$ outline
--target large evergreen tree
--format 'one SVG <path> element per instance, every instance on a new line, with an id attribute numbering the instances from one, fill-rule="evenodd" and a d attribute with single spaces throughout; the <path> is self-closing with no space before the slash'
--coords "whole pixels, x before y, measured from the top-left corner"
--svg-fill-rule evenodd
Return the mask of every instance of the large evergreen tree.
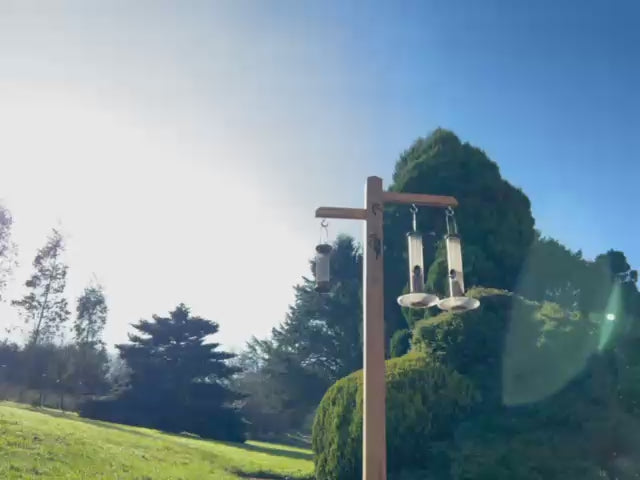
<path id="1" fill-rule="evenodd" d="M 400 156 L 395 168 L 391 190 L 406 192 L 451 195 L 458 199 L 460 205 L 455 210 L 462 241 L 465 264 L 465 282 L 468 286 L 481 285 L 514 290 L 522 267 L 535 236 L 534 223 L 529 199 L 523 192 L 502 178 L 498 166 L 481 150 L 467 143 L 462 143 L 454 133 L 440 128 L 427 137 L 419 139 Z M 398 329 L 406 328 L 406 323 L 396 302 L 396 298 L 407 284 L 406 249 L 405 233 L 411 228 L 411 215 L 407 207 L 390 206 L 385 215 L 385 319 L 389 337 Z M 446 253 L 441 240 L 446 232 L 444 214 L 440 209 L 425 208 L 418 211 L 418 229 L 425 234 L 425 268 L 430 269 L 428 277 L 429 287 L 441 294 L 446 294 Z"/>
<path id="2" fill-rule="evenodd" d="M 219 328 L 217 323 L 191 314 L 185 304 L 181 304 L 167 317 L 154 315 L 152 320 L 142 320 L 132 325 L 136 332 L 129 335 L 130 343 L 117 345 L 121 357 L 130 368 L 129 386 L 110 406 L 88 405 L 83 414 L 104 419 L 147 426 L 173 432 L 184 431 L 207 437 L 238 441 L 244 439 L 242 422 L 234 404 L 241 397 L 229 388 L 228 379 L 239 370 L 227 362 L 235 355 L 219 350 L 219 344 L 210 342 L 209 337 L 217 333 Z"/>
<path id="3" fill-rule="evenodd" d="M 22 299 L 12 301 L 13 305 L 21 309 L 22 316 L 29 326 L 28 343 L 32 345 L 53 340 L 61 331 L 64 324 L 69 318 L 68 302 L 64 294 L 66 283 L 67 267 L 62 261 L 61 257 L 64 251 L 64 240 L 59 231 L 53 229 L 44 246 L 38 252 L 33 262 L 35 271 L 25 284 L 29 291 Z"/>

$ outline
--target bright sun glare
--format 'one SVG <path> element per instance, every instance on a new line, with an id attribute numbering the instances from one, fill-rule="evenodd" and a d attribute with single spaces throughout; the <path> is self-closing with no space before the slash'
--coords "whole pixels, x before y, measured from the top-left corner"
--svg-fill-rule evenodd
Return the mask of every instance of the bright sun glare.
<path id="1" fill-rule="evenodd" d="M 0 176 L 1 199 L 14 214 L 14 240 L 20 245 L 20 267 L 7 295 L 10 299 L 20 295 L 35 253 L 52 227 L 60 226 L 67 235 L 67 260 L 70 266 L 67 290 L 73 300 L 95 273 L 106 288 L 111 312 L 105 335 L 108 342 L 125 340 L 126 325 L 142 317 L 167 311 L 181 301 L 191 306 L 196 313 L 221 322 L 221 339 L 237 346 L 247 337 L 238 305 L 247 305 L 246 293 L 251 291 L 251 305 L 260 307 L 267 315 L 252 319 L 252 332 L 265 335 L 273 324 L 280 321 L 292 294 L 290 286 L 302 273 L 308 245 L 297 241 L 278 210 L 264 201 L 269 194 L 248 178 L 215 162 L 216 157 L 229 154 L 180 138 L 156 125 L 141 124 L 129 112 L 103 106 L 94 99 L 53 91 L 34 94 L 32 89 L 5 88 L 0 97 L 0 130 L 4 135 L 0 147 L 0 168 L 12 174 Z M 280 278 L 281 294 L 271 295 L 257 287 L 265 273 Z M 3 305 L 3 318 L 16 318 L 13 308 Z M 243 212 L 252 212 L 250 223 Z"/>

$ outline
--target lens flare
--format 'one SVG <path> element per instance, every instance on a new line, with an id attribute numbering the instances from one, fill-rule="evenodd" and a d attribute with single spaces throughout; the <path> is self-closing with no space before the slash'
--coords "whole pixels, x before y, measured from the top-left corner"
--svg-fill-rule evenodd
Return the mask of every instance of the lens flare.
<path id="1" fill-rule="evenodd" d="M 597 323 L 574 312 L 567 312 L 556 304 L 550 303 L 539 304 L 515 298 L 506 339 L 502 362 L 502 390 L 503 403 L 508 406 L 524 405 L 540 401 L 559 391 L 585 368 L 589 359 L 597 349 Z"/>
<path id="2" fill-rule="evenodd" d="M 612 285 L 612 289 L 608 299 L 605 311 L 607 313 L 603 315 L 600 324 L 600 338 L 598 346 L 598 350 L 601 351 L 605 349 L 617 325 L 616 319 L 619 319 L 623 309 L 622 289 L 620 283 L 616 282 Z"/>

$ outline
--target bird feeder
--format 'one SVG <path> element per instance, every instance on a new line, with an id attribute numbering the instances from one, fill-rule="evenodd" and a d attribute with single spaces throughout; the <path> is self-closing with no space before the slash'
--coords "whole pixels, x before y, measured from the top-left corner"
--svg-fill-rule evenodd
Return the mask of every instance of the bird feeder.
<path id="1" fill-rule="evenodd" d="M 409 293 L 398 297 L 397 301 L 402 307 L 415 308 L 427 308 L 436 304 L 438 300 L 437 296 L 430 294 L 424 293 L 424 270 L 423 247 L 422 235 L 417 231 L 416 218 L 417 209 L 414 205 L 411 210 L 413 215 L 413 231 L 407 234 L 408 247 L 409 285 Z"/>
<path id="2" fill-rule="evenodd" d="M 330 289 L 330 255 L 333 247 L 327 241 L 322 242 L 316 246 L 315 266 L 314 270 L 316 282 L 315 290 L 319 293 L 328 293 Z M 323 221 L 320 227 L 327 231 L 327 222 Z"/>
<path id="3" fill-rule="evenodd" d="M 438 307 L 443 310 L 450 311 L 466 311 L 478 308 L 480 302 L 476 299 L 465 296 L 461 241 L 453 215 L 453 210 L 449 209 L 447 212 L 447 234 L 445 238 L 447 256 L 449 291 L 449 297 L 443 299 L 438 302 Z"/>

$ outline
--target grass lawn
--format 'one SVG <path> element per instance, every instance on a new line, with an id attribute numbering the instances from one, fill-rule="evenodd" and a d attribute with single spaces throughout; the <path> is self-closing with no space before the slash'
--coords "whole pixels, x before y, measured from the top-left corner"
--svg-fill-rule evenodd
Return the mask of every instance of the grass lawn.
<path id="1" fill-rule="evenodd" d="M 236 480 L 240 478 L 276 478 L 311 479 L 313 468 L 310 451 L 292 447 L 256 442 L 237 444 L 200 440 L 183 436 L 164 434 L 154 430 L 83 419 L 73 415 L 51 410 L 35 410 L 25 406 L 0 402 L 0 479 L 69 479 L 88 480 L 93 479 L 180 480 L 195 479 Z"/>

